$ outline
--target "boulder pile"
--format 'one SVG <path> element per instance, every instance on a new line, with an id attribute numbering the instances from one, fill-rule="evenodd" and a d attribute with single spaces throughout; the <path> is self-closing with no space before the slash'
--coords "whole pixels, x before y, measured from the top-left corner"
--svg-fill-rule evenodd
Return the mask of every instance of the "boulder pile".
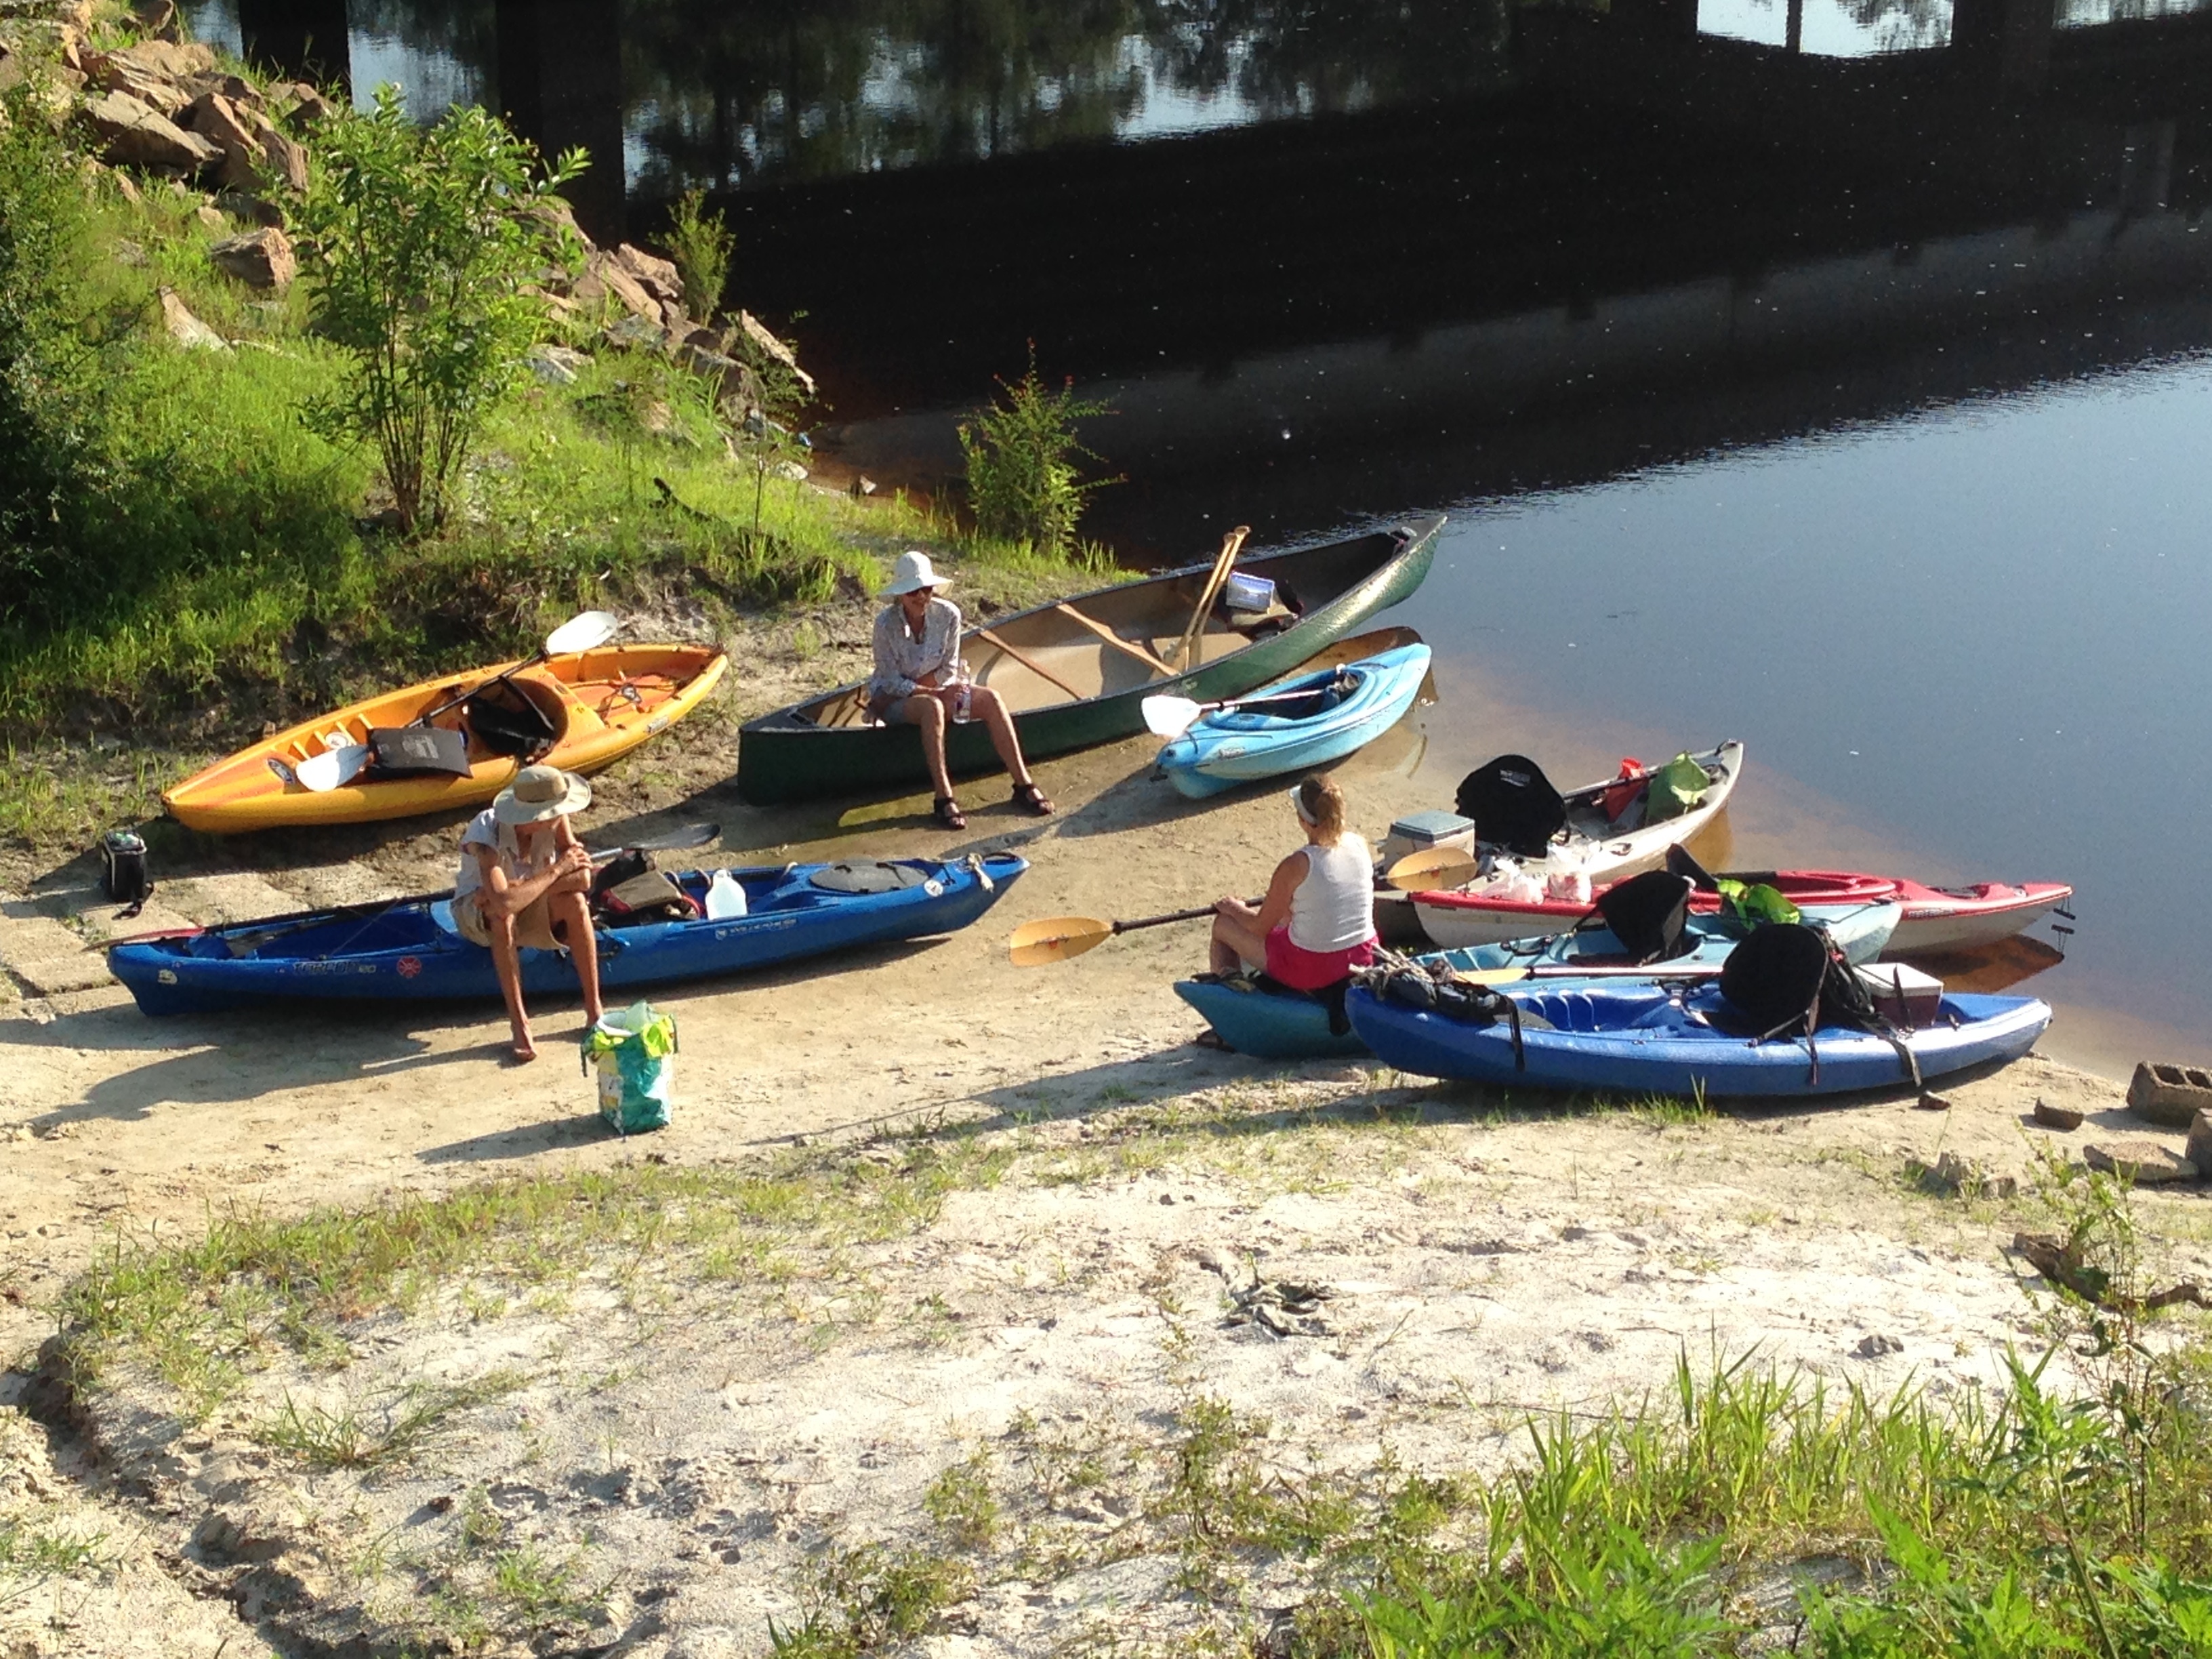
<path id="1" fill-rule="evenodd" d="M 285 231 L 289 204 L 308 187 L 313 132 L 336 111 L 325 94 L 305 82 L 275 79 L 258 85 L 225 64 L 210 46 L 182 39 L 173 0 L 138 0 L 128 30 L 104 33 L 95 27 L 95 0 L 72 0 L 56 13 L 0 21 L 0 91 L 27 80 L 35 55 L 56 123 L 74 122 L 112 187 L 126 200 L 139 201 L 149 180 L 202 195 L 198 213 L 212 227 L 231 232 L 208 251 L 216 269 L 253 289 L 280 293 L 295 279 L 297 256 Z M 763 400 L 757 366 L 778 365 L 808 395 L 815 387 L 789 344 L 744 310 L 722 321 L 692 317 L 675 264 L 628 242 L 599 247 L 562 205 L 557 218 L 582 254 L 578 270 L 547 270 L 538 288 L 554 331 L 570 336 L 594 328 L 609 346 L 654 350 L 717 384 L 718 398 L 739 422 L 759 422 Z M 223 343 L 171 294 L 163 295 L 165 325 L 180 343 L 204 348 Z M 128 45 L 100 46 L 100 40 L 133 37 Z"/>

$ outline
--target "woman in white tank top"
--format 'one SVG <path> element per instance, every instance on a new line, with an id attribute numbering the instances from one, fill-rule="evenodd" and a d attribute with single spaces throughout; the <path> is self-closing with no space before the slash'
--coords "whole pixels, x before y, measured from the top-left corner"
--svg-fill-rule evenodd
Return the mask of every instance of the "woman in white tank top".
<path id="1" fill-rule="evenodd" d="M 1262 903 L 1257 908 L 1233 896 L 1218 900 L 1211 945 L 1211 969 L 1217 975 L 1260 970 L 1297 990 L 1315 990 L 1333 984 L 1374 959 L 1373 859 L 1364 839 L 1344 830 L 1345 802 L 1334 779 L 1316 774 L 1306 779 L 1291 793 L 1308 842 L 1279 864 Z"/>

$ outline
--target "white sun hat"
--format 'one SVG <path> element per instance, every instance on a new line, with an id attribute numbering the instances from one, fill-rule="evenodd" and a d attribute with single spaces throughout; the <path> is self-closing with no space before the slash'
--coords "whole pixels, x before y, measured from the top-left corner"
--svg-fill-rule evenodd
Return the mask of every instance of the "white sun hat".
<path id="1" fill-rule="evenodd" d="M 895 565 L 891 581 L 883 592 L 883 597 L 896 597 L 924 588 L 941 589 L 950 585 L 935 573 L 927 555 L 919 550 L 908 550 L 900 556 Z"/>
<path id="2" fill-rule="evenodd" d="M 495 797 L 491 809 L 497 822 L 510 825 L 538 823 L 585 810 L 592 796 L 587 781 L 552 766 L 537 765 L 519 769 L 511 784 Z"/>

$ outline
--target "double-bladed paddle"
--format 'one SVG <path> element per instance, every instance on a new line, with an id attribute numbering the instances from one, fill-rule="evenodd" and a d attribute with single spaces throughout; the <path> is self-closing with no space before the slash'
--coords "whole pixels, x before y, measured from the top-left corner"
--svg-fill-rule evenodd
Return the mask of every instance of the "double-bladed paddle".
<path id="1" fill-rule="evenodd" d="M 1139 706 L 1147 727 L 1153 734 L 1171 740 L 1182 735 L 1202 714 L 1302 700 L 1313 696 L 1327 687 L 1310 687 L 1301 690 L 1203 703 L 1172 694 L 1156 694 L 1144 698 Z"/>
<path id="2" fill-rule="evenodd" d="M 1013 966 L 1031 967 L 1061 962 L 1087 952 L 1109 939 L 1127 932 L 1211 916 L 1217 913 L 1212 904 L 1135 920 L 1112 921 L 1073 916 L 1045 919 L 1021 925 L 1009 939 L 1009 955 Z"/>
<path id="3" fill-rule="evenodd" d="M 1455 888 L 1474 879 L 1480 872 L 1480 860 L 1460 848 L 1437 847 L 1409 853 L 1395 861 L 1382 877 L 1386 884 L 1401 891 L 1416 892 Z"/>
<path id="4" fill-rule="evenodd" d="M 96 942 L 85 948 L 104 950 L 118 945 L 197 935 L 234 925 L 252 926 L 258 945 L 291 928 L 320 925 L 335 921 L 372 917 L 401 907 L 434 902 L 453 897 L 453 888 L 434 891 L 247 920 L 246 923 L 154 930 Z M 705 847 L 720 837 L 720 824 L 702 823 L 685 825 L 660 836 L 628 842 L 617 847 L 591 851 L 594 864 L 607 861 L 628 851 L 669 851 Z"/>
<path id="5" fill-rule="evenodd" d="M 550 657 L 594 649 L 610 641 L 620 628 L 618 618 L 605 611 L 586 611 L 570 619 L 549 635 L 536 654 L 416 717 L 410 725 L 426 726 L 442 714 Z M 303 759 L 294 769 L 295 780 L 312 793 L 325 793 L 350 781 L 366 768 L 372 756 L 368 744 L 347 742 Z"/>

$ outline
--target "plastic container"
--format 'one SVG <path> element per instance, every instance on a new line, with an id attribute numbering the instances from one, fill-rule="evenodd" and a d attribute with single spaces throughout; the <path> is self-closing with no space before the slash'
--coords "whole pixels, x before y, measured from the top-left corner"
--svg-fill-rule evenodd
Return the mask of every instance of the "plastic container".
<path id="1" fill-rule="evenodd" d="M 707 889 L 704 902 L 705 915 L 708 919 L 718 921 L 742 917 L 747 914 L 747 902 L 744 889 L 726 868 L 715 872 Z"/>
<path id="2" fill-rule="evenodd" d="M 626 1009 L 605 1012 L 586 1039 L 581 1055 L 586 1070 L 597 1066 L 599 1115 L 621 1135 L 667 1127 L 672 1099 L 673 1063 L 678 1047 L 675 1019 L 641 1000 Z"/>
<path id="3" fill-rule="evenodd" d="M 1273 580 L 1233 572 L 1224 580 L 1222 590 L 1222 601 L 1228 610 L 1264 613 L 1276 603 L 1276 586 Z"/>

